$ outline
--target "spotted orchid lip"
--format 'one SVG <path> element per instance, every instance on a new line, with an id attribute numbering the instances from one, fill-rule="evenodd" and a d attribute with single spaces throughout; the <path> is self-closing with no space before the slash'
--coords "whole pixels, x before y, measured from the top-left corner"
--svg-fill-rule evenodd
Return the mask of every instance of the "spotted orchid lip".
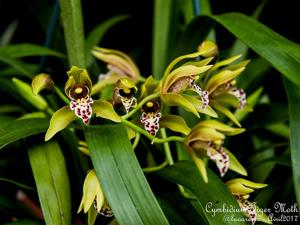
<path id="1" fill-rule="evenodd" d="M 244 212 L 248 215 L 252 225 L 254 225 L 256 221 L 257 217 L 257 215 L 254 204 L 241 196 L 242 195 L 238 195 L 236 196 L 235 197 L 237 201 L 238 201 L 239 205 Z"/>
<path id="2" fill-rule="evenodd" d="M 160 128 L 159 123 L 161 117 L 161 113 L 159 112 L 153 113 L 149 113 L 143 112 L 140 118 L 141 123 L 145 125 L 144 126 L 145 130 L 153 136 L 157 136 L 156 135 L 159 129 Z"/>
<path id="3" fill-rule="evenodd" d="M 190 77 L 189 79 L 188 77 L 189 87 L 190 88 L 196 92 L 200 97 L 203 104 L 202 107 L 204 109 L 208 106 L 209 102 L 209 95 L 208 91 L 203 91 L 199 85 L 197 84 L 196 83 L 194 79 Z"/>
<path id="4" fill-rule="evenodd" d="M 142 114 L 140 118 L 141 123 L 144 124 L 144 129 L 153 136 L 157 136 L 156 135 L 160 127 L 159 123 L 161 118 L 160 107 L 159 101 L 157 100 L 152 100 L 154 101 L 149 101 L 142 106 Z"/>
<path id="5" fill-rule="evenodd" d="M 244 90 L 239 88 L 233 87 L 228 91 L 228 93 L 233 95 L 237 98 L 239 102 L 239 107 L 237 108 L 242 109 L 246 104 L 246 94 Z"/>
<path id="6" fill-rule="evenodd" d="M 221 177 L 222 177 L 225 175 L 229 168 L 229 157 L 226 152 L 222 146 L 214 145 L 210 144 L 210 146 L 207 150 L 207 155 L 211 160 L 215 162 L 217 167 L 219 170 Z"/>
<path id="7" fill-rule="evenodd" d="M 74 111 L 75 115 L 80 118 L 81 118 L 85 125 L 88 125 L 90 120 L 92 116 L 92 109 L 91 104 L 93 104 L 93 99 L 89 96 L 88 95 L 83 98 L 74 99 L 74 97 L 70 102 L 70 109 Z"/>

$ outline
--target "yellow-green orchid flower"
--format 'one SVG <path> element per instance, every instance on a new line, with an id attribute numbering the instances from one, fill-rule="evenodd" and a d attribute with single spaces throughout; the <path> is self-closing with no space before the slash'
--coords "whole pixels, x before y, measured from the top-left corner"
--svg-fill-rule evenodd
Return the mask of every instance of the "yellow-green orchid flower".
<path id="1" fill-rule="evenodd" d="M 91 93 L 92 83 L 88 74 L 85 69 L 72 66 L 69 72 L 67 72 L 68 76 L 68 80 L 65 86 L 65 92 L 68 97 L 70 101 L 69 105 L 63 107 L 54 113 L 51 118 L 49 127 L 46 133 L 45 138 L 46 141 L 50 140 L 56 133 L 65 128 L 73 121 L 77 118 L 81 119 L 85 125 L 88 125 L 93 113 L 100 117 L 111 120 L 115 122 L 121 122 L 120 118 L 114 110 L 112 104 L 106 101 L 102 100 L 92 100 Z"/>
<path id="2" fill-rule="evenodd" d="M 161 109 L 160 102 L 157 100 L 152 100 L 150 101 L 149 101 L 142 106 L 142 114 L 140 118 L 141 123 L 144 125 L 145 130 L 149 133 L 155 137 L 160 127 L 159 122 L 162 116 L 160 111 Z"/>
<path id="3" fill-rule="evenodd" d="M 141 110 L 142 113 L 140 117 L 140 122 L 144 125 L 144 129 L 149 133 L 155 137 L 157 133 L 160 128 L 160 120 L 162 116 L 161 113 L 161 102 L 159 98 L 155 98 L 146 102 L 142 107 Z M 155 80 L 154 80 L 152 76 L 149 76 L 146 80 L 141 87 L 141 93 L 140 100 L 141 100 L 157 92 L 158 94 L 158 89 L 159 83 Z"/>
<path id="4" fill-rule="evenodd" d="M 94 102 L 92 98 L 91 97 L 91 93 L 92 83 L 90 78 L 86 70 L 73 66 L 70 71 L 67 72 L 69 78 L 65 86 L 65 91 L 66 95 L 70 98 L 71 102 L 70 103 L 70 109 L 74 112 L 77 117 L 81 118 L 86 126 L 89 122 L 92 115 L 92 108 L 91 106 Z"/>
<path id="5" fill-rule="evenodd" d="M 87 175 L 84 182 L 83 189 L 83 194 L 81 202 L 78 210 L 77 213 L 80 213 L 83 209 L 84 213 L 86 213 L 90 210 L 92 205 L 93 205 L 97 212 L 102 215 L 109 217 L 113 216 L 112 212 L 105 198 L 99 181 L 93 169 Z"/>
<path id="6" fill-rule="evenodd" d="M 210 57 L 200 61 L 194 61 L 197 57 L 202 56 L 209 50 L 205 49 L 191 54 L 181 56 L 172 61 L 167 68 L 164 74 L 161 84 L 160 92 L 162 101 L 167 105 L 172 106 L 180 106 L 187 110 L 192 112 L 197 116 L 199 116 L 198 112 L 205 113 L 216 116 L 212 109 L 204 110 L 208 107 L 209 101 L 208 91 L 204 90 L 197 84 L 197 80 L 203 76 L 213 65 L 207 65 L 212 61 L 213 57 Z M 190 90 L 191 90 L 197 93 L 200 97 L 201 101 L 194 96 L 185 94 L 184 92 Z"/>
<path id="7" fill-rule="evenodd" d="M 225 138 L 225 135 L 235 135 L 244 132 L 244 128 L 233 128 L 215 120 L 206 120 L 201 122 L 192 129 L 186 138 L 185 145 L 192 155 L 192 157 L 196 164 L 205 182 L 207 182 L 207 175 L 203 160 L 200 158 L 207 157 L 214 162 L 215 162 L 222 178 L 225 175 L 228 169 L 233 170 L 243 175 L 247 175 L 247 172 L 230 151 L 229 151 L 222 146 L 222 144 Z"/>
<path id="8" fill-rule="evenodd" d="M 120 51 L 116 50 L 97 47 L 93 47 L 92 54 L 98 59 L 106 63 L 107 63 L 108 72 L 104 74 L 100 74 L 98 83 L 93 87 L 92 94 L 96 93 L 100 91 L 107 85 L 115 84 L 120 78 L 127 78 L 131 80 L 135 83 L 140 79 L 140 73 L 138 68 L 131 58 L 126 54 Z"/>
<path id="9" fill-rule="evenodd" d="M 246 106 L 246 94 L 244 90 L 236 87 L 236 82 L 235 78 L 239 75 L 244 71 L 245 67 L 249 62 L 249 60 L 243 61 L 233 65 L 229 65 L 239 59 L 242 55 L 238 55 L 218 62 L 207 71 L 204 87 L 208 92 L 210 99 L 210 105 L 216 110 L 222 113 L 232 120 L 236 125 L 241 126 L 237 119 L 235 117 L 225 106 L 227 105 L 232 106 L 236 108 L 241 109 Z"/>
<path id="10" fill-rule="evenodd" d="M 118 80 L 115 87 L 113 97 L 113 103 L 115 106 L 119 104 L 121 102 L 124 107 L 127 114 L 131 108 L 136 106 L 137 102 L 135 95 L 138 89 L 132 80 L 126 78 L 122 78 Z"/>
<path id="11" fill-rule="evenodd" d="M 237 178 L 235 179 L 229 180 L 226 184 L 226 185 L 239 204 L 240 207 L 248 218 L 249 218 L 252 224 L 252 225 L 257 221 L 261 221 L 265 223 L 272 224 L 272 222 L 263 212 L 263 211 L 258 208 L 255 203 L 253 203 L 248 200 L 250 195 L 249 194 L 253 192 L 257 189 L 263 188 L 267 186 L 267 184 L 260 183 L 256 183 L 242 178 Z"/>

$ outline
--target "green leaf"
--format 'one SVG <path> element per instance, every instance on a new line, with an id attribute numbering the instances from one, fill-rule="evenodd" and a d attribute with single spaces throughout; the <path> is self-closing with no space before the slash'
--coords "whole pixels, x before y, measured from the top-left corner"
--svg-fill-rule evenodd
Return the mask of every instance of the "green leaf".
<path id="1" fill-rule="evenodd" d="M 115 112 L 113 107 L 111 103 L 103 100 L 95 100 L 92 106 L 93 113 L 95 113 L 97 117 L 100 117 L 111 120 L 115 122 L 121 122 L 121 120 L 117 113 Z"/>
<path id="2" fill-rule="evenodd" d="M 56 133 L 62 130 L 67 127 L 70 123 L 76 119 L 76 116 L 74 112 L 70 109 L 69 105 L 67 105 L 56 111 L 52 116 L 51 121 L 50 119 L 50 124 L 45 136 L 45 141 L 47 141 L 51 139 Z"/>
<path id="3" fill-rule="evenodd" d="M 154 0 L 154 19 L 153 24 L 154 22 L 153 35 L 153 43 L 152 56 L 153 66 L 152 71 L 154 78 L 158 79 L 163 76 L 163 72 L 166 66 L 167 60 L 169 38 L 170 24 L 171 22 L 172 4 L 175 1 L 169 0 Z"/>
<path id="4" fill-rule="evenodd" d="M 224 204 L 237 210 L 241 209 L 240 208 L 237 202 L 229 192 L 227 188 L 224 184 L 214 173 L 207 169 L 208 183 L 205 183 L 198 172 L 196 167 L 193 162 L 185 161 L 180 161 L 171 166 L 167 167 L 156 173 L 161 176 L 169 180 L 178 184 L 182 185 L 187 188 L 196 196 L 198 201 L 205 216 L 209 224 L 228 224 L 224 220 L 224 216 L 228 215 L 228 212 L 218 212 L 214 215 L 211 210 L 222 209 L 223 205 Z M 229 221 L 231 225 L 240 225 L 245 224 L 242 214 L 239 212 L 232 212 L 229 214 L 238 220 L 233 221 Z"/>
<path id="5" fill-rule="evenodd" d="M 167 116 L 163 116 L 160 121 L 160 126 L 163 127 L 168 128 L 176 132 L 179 132 L 184 134 L 187 135 L 190 131 L 191 130 L 187 125 L 183 118 L 179 116 L 175 115 L 165 115 Z"/>
<path id="6" fill-rule="evenodd" d="M 193 202 L 190 202 L 190 200 L 186 198 L 179 192 L 170 192 L 166 193 L 163 193 L 163 195 L 159 195 L 157 198 L 168 219 L 172 225 L 186 225 L 205 224 L 197 211 L 193 206 Z"/>
<path id="7" fill-rule="evenodd" d="M 127 133 L 123 125 L 117 125 L 113 126 L 109 125 L 104 125 L 100 126 L 90 126 L 86 128 L 85 134 L 91 157 L 97 176 L 101 183 L 105 195 L 110 205 L 117 220 L 119 225 L 134 225 L 139 224 L 156 225 L 158 224 L 163 225 L 168 223 L 153 194 L 145 178 L 138 162 L 135 156 L 131 145 L 128 138 Z"/>
<path id="8" fill-rule="evenodd" d="M 11 58 L 13 61 L 19 63 L 19 67 L 16 68 L 11 66 L 6 67 L 1 69 L 1 77 L 28 77 L 31 79 L 38 69 L 38 64 L 36 64 L 22 63 L 19 59 L 15 59 Z M 26 73 L 24 75 L 24 71 L 25 69 Z M 20 66 L 22 67 L 20 72 Z"/>
<path id="9" fill-rule="evenodd" d="M 45 132 L 48 126 L 48 120 L 46 119 L 24 119 L 22 120 L 16 120 L 12 122 L 0 127 L 0 149 L 7 145 L 8 144 L 30 136 L 44 132 Z"/>
<path id="10" fill-rule="evenodd" d="M 24 75 L 30 78 L 33 76 L 32 72 L 28 69 L 24 63 L 19 60 L 14 58 L 9 55 L 4 53 L 0 53 L 0 61 L 5 63 L 9 65 L 14 68 L 23 75 Z"/>
<path id="11" fill-rule="evenodd" d="M 64 157 L 60 148 L 57 142 L 51 142 L 43 144 L 34 146 L 29 149 L 28 153 L 33 174 L 37 188 L 39 199 L 45 220 L 47 225 L 71 225 L 71 197 L 70 186 L 65 162 Z"/>
<path id="12" fill-rule="evenodd" d="M 3 181 L 1 182 L 6 182 L 12 184 L 21 188 L 33 191 L 34 190 L 33 188 L 21 183 L 10 179 L 2 178 L 0 176 L 0 182 Z"/>
<path id="13" fill-rule="evenodd" d="M 288 99 L 289 108 L 290 132 L 290 139 L 291 157 L 293 174 L 295 193 L 296 191 L 296 198 L 299 205 L 300 203 L 300 138 L 299 140 L 300 132 L 300 107 L 299 102 L 300 96 L 299 87 L 288 80 L 284 79 L 285 88 L 287 93 Z"/>
<path id="14" fill-rule="evenodd" d="M 241 54 L 243 55 L 241 59 L 242 61 L 247 56 L 248 52 L 248 47 L 242 42 L 238 39 L 233 43 L 233 44 L 230 51 L 230 55 L 233 56 L 237 54 Z M 265 6 L 268 1 L 269 0 L 263 0 L 258 6 L 255 10 L 252 16 L 254 19 L 258 19 L 262 12 Z"/>
<path id="15" fill-rule="evenodd" d="M 3 53 L 8 55 L 13 58 L 18 58 L 32 56 L 45 56 L 43 55 L 53 56 L 61 58 L 62 58 L 66 57 L 61 53 L 51 49 L 41 46 L 28 43 L 24 43 L 20 44 L 16 44 L 10 45 L 0 48 L 0 55 Z"/>
<path id="16" fill-rule="evenodd" d="M 119 16 L 115 16 L 104 21 L 93 29 L 88 35 L 86 39 L 85 46 L 85 51 L 87 63 L 87 67 L 88 67 L 92 64 L 93 60 L 93 58 L 91 52 L 92 48 L 95 46 L 97 46 L 102 39 L 106 32 L 112 27 L 122 21 L 129 18 L 129 15 L 117 15 Z"/>
<path id="17" fill-rule="evenodd" d="M 85 59 L 84 38 L 84 32 L 82 15 L 81 4 L 81 0 L 59 0 L 61 12 L 61 16 L 64 30 L 65 40 L 66 44 L 69 63 L 70 66 L 74 66 L 85 67 L 86 65 Z"/>
<path id="18" fill-rule="evenodd" d="M 293 82 L 300 85 L 299 73 L 300 69 L 300 46 L 290 41 L 276 33 L 266 26 L 258 22 L 254 19 L 245 15 L 238 13 L 227 13 L 222 15 L 214 16 L 210 16 L 215 20 L 221 24 L 243 42 L 258 54 L 264 58 L 268 61 L 280 72 L 286 77 Z"/>

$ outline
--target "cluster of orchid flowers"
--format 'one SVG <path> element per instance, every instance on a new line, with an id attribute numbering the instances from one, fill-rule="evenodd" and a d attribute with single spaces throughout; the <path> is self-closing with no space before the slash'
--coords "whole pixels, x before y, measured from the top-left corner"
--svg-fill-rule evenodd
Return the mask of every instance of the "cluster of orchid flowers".
<path id="1" fill-rule="evenodd" d="M 163 139 L 156 137 L 160 128 L 166 128 L 184 135 L 169 137 L 168 141 L 181 141 L 193 159 L 204 181 L 208 183 L 205 158 L 209 159 L 215 163 L 222 178 L 229 169 L 246 176 L 247 172 L 231 152 L 222 146 L 226 136 L 237 135 L 244 131 L 236 117 L 228 108 L 233 108 L 241 109 L 247 106 L 245 92 L 235 86 L 236 82 L 235 78 L 242 73 L 249 60 L 242 61 L 234 64 L 242 55 L 239 55 L 213 63 L 215 57 L 218 53 L 218 48 L 213 42 L 205 41 L 199 47 L 197 52 L 181 56 L 172 61 L 165 70 L 162 80 L 157 82 L 151 75 L 146 79 L 141 76 L 138 68 L 129 56 L 119 51 L 95 47 L 92 52 L 94 56 L 107 64 L 108 72 L 99 75 L 99 79 L 94 87 L 86 69 L 74 66 L 67 72 L 68 80 L 65 85 L 65 93 L 69 100 L 69 104 L 60 109 L 53 114 L 45 137 L 46 141 L 50 140 L 56 133 L 67 127 L 70 123 L 78 118 L 82 121 L 84 125 L 89 125 L 93 115 L 119 123 L 123 123 L 127 127 L 129 138 L 136 132 L 143 134 L 155 143 L 163 143 Z M 93 204 L 96 210 L 103 215 L 112 215 L 107 202 L 104 197 L 100 184 L 93 170 L 88 173 L 84 183 L 83 196 L 78 212 L 82 210 L 87 213 Z M 250 192 L 257 188 L 261 188 L 267 185 L 250 182 L 244 179 L 234 179 L 226 183 L 229 189 L 253 224 L 257 220 L 269 222 L 265 215 L 257 214 L 255 205 L 247 200 Z M 192 130 L 186 123 L 183 118 L 177 115 L 163 115 L 162 106 L 174 106 L 181 107 L 199 117 L 203 114 L 210 118 L 199 122 Z M 35 77 L 32 83 L 33 90 L 40 90 L 49 87 L 49 75 L 41 74 Z M 223 114 L 239 127 L 234 128 L 216 120 L 218 113 Z M 106 100 L 95 97 L 107 87 L 113 87 L 110 99 Z M 140 111 L 139 120 L 129 120 Z"/>

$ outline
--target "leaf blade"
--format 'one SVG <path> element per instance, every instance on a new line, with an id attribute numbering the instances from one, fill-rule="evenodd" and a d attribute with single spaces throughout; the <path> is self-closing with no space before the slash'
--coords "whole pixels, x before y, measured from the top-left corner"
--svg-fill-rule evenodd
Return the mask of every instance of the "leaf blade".
<path id="1" fill-rule="evenodd" d="M 48 126 L 48 120 L 46 119 L 24 119 L 22 120 L 16 120 L 12 122 L 0 127 L 0 149 L 1 149 L 8 144 L 33 135 L 41 133 L 46 131 Z"/>
<path id="2" fill-rule="evenodd" d="M 10 45 L 0 48 L 0 54 L 4 53 L 12 57 L 13 58 L 19 58 L 31 56 L 45 56 L 43 55 L 53 56 L 61 58 L 62 58 L 66 57 L 61 53 L 57 51 L 41 46 L 29 43 L 19 43 L 21 44 L 16 44 Z"/>
<path id="3" fill-rule="evenodd" d="M 103 190 L 115 215 L 119 224 L 124 224 L 128 225 L 133 224 L 168 224 L 156 200 L 149 187 L 137 160 L 134 155 L 131 145 L 128 139 L 126 131 L 122 125 L 108 126 L 88 126 L 85 133 L 92 161 L 97 175 L 102 185 Z M 101 171 L 108 171 L 104 173 Z"/>
<path id="4" fill-rule="evenodd" d="M 300 107 L 299 102 L 300 96 L 299 87 L 288 80 L 284 79 L 285 88 L 287 93 L 288 99 L 289 110 L 290 130 L 290 137 L 291 159 L 292 165 L 294 184 L 296 196 L 296 198 L 299 205 L 300 203 L 300 149 L 300 141 L 299 137 L 300 133 Z"/>
<path id="5" fill-rule="evenodd" d="M 286 77 L 293 82 L 300 85 L 299 73 L 300 67 L 300 56 L 299 54 L 300 50 L 300 46 L 292 42 L 276 33 L 266 26 L 258 22 L 254 19 L 240 13 L 228 13 L 220 15 L 210 17 L 222 25 L 232 33 L 243 42 L 247 45 L 253 50 L 271 63 L 274 67 Z"/>
<path id="6" fill-rule="evenodd" d="M 158 79 L 163 76 L 163 71 L 165 67 L 167 62 L 167 58 L 169 35 L 170 26 L 171 20 L 172 0 L 166 0 L 162 1 L 158 0 L 155 0 L 154 5 L 154 17 L 153 43 L 152 56 L 153 66 L 152 70 L 154 78 Z"/>
<path id="7" fill-rule="evenodd" d="M 240 209 L 237 202 L 229 192 L 227 188 L 224 184 L 214 173 L 207 169 L 208 175 L 208 183 L 204 183 L 199 174 L 197 170 L 195 165 L 191 162 L 185 161 L 180 161 L 171 166 L 167 167 L 160 171 L 155 173 L 169 180 L 182 185 L 188 188 L 196 196 L 204 214 L 210 225 L 211 224 L 226 224 L 226 221 L 223 220 L 223 216 L 225 216 L 227 212 L 221 213 L 216 213 L 214 217 L 212 214 L 207 211 L 207 204 L 212 204 L 213 208 L 216 209 L 222 207 L 223 203 L 231 206 L 235 209 Z M 241 213 L 233 213 L 235 218 L 239 219 L 236 221 L 230 221 L 230 224 L 234 224 L 239 225 L 245 224 Z M 187 173 L 190 176 L 186 176 Z"/>
<path id="8" fill-rule="evenodd" d="M 86 66 L 84 50 L 84 33 L 82 15 L 81 4 L 81 0 L 60 0 L 59 2 L 60 4 L 61 14 L 63 25 L 66 45 L 67 49 L 69 64 L 71 66 L 85 67 Z"/>
<path id="9" fill-rule="evenodd" d="M 28 153 L 32 170 L 36 184 L 40 202 L 44 217 L 47 225 L 71 225 L 71 205 L 70 186 L 69 182 L 64 158 L 60 148 L 57 142 L 48 142 L 48 143 L 31 147 L 28 151 Z"/>

